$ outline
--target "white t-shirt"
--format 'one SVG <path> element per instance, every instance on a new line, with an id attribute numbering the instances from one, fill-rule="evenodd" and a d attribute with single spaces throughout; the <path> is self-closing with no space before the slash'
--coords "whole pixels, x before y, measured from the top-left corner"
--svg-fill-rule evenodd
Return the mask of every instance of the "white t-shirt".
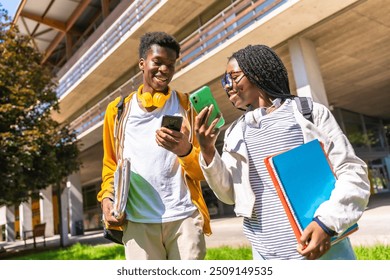
<path id="1" fill-rule="evenodd" d="M 169 222 L 189 217 L 196 210 L 196 206 L 192 203 L 189 190 L 185 183 L 182 173 L 182 168 L 179 163 L 177 155 L 157 145 L 156 140 L 156 130 L 161 127 L 162 117 L 165 115 L 180 115 L 185 117 L 185 112 L 180 105 L 177 94 L 173 91 L 163 108 L 158 108 L 151 112 L 146 112 L 141 109 L 138 104 L 136 94 L 133 95 L 129 115 L 126 121 L 124 144 L 123 158 L 130 158 L 131 165 L 130 189 L 126 209 L 126 219 L 134 222 L 153 223 Z"/>

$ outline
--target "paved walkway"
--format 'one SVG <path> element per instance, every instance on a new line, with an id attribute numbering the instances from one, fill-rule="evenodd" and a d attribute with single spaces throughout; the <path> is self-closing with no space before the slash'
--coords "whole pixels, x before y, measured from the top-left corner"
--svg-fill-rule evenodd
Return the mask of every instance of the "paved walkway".
<path id="1" fill-rule="evenodd" d="M 359 227 L 359 230 L 351 235 L 350 239 L 353 246 L 373 246 L 377 244 L 388 245 L 390 246 L 390 192 L 376 194 L 371 196 L 367 209 L 358 223 Z M 242 232 L 242 218 L 235 217 L 233 218 L 224 218 L 212 220 L 213 235 L 205 239 L 208 247 L 217 247 L 225 245 L 232 246 L 250 245 L 248 241 Z"/>
<path id="2" fill-rule="evenodd" d="M 381 244 L 390 246 L 390 192 L 376 194 L 371 196 L 368 206 L 362 217 L 358 222 L 359 226 L 359 230 L 351 235 L 350 239 L 353 246 L 372 246 L 376 244 Z"/>
<path id="3" fill-rule="evenodd" d="M 359 225 L 359 230 L 350 236 L 353 246 L 372 246 L 376 244 L 390 245 L 390 192 L 372 195 L 367 209 L 358 223 Z M 208 248 L 224 246 L 238 247 L 243 246 L 250 246 L 248 241 L 242 232 L 242 218 L 235 217 L 222 218 L 212 219 L 211 224 L 213 234 L 205 239 Z M 44 248 L 40 238 L 37 239 L 37 249 L 33 248 L 32 239 L 28 240 L 27 246 L 24 246 L 24 241 L 8 242 L 1 242 L 0 240 L 0 259 L 4 259 L 13 254 L 30 251 L 37 251 L 46 250 L 52 248 L 59 247 L 59 236 L 57 235 L 46 239 L 47 246 Z M 74 244 L 78 242 L 82 243 L 95 245 L 100 244 L 114 244 L 102 238 L 102 230 L 97 231 L 90 231 L 81 236 L 69 236 L 69 244 Z M 1 247 L 5 248 L 5 252 L 1 252 Z"/>

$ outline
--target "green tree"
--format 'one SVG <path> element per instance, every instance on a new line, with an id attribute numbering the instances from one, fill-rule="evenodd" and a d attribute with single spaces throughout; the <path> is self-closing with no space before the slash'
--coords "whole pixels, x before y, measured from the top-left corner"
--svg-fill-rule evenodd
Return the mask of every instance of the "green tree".
<path id="1" fill-rule="evenodd" d="M 78 159 L 79 151 L 77 145 L 76 134 L 65 125 L 61 125 L 52 119 L 51 112 L 59 109 L 54 76 L 49 66 L 41 64 L 42 58 L 41 54 L 32 47 L 30 39 L 20 34 L 17 27 L 12 24 L 6 12 L 0 5 L 0 139 L 0 204 L 18 204 L 37 194 L 39 190 L 45 188 L 51 184 L 58 187 L 66 177 L 79 169 L 80 163 Z"/>

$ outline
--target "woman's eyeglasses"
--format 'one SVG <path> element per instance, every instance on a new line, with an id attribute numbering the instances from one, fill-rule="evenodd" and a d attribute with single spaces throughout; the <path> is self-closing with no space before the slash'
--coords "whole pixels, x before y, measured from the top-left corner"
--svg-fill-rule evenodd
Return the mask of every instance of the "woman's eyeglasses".
<path id="1" fill-rule="evenodd" d="M 242 71 L 233 71 L 229 72 L 225 72 L 221 80 L 221 83 L 223 88 L 229 96 L 229 91 L 231 91 L 233 87 L 233 81 L 238 85 L 239 83 L 245 75 Z M 243 75 L 235 76 L 234 79 L 232 75 L 237 74 L 239 73 L 243 73 L 241 74 Z"/>

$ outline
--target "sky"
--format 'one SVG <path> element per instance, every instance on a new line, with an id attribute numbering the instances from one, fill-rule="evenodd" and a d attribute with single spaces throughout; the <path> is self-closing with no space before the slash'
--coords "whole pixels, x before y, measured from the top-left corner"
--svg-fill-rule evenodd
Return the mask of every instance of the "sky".
<path id="1" fill-rule="evenodd" d="M 0 0 L 2 7 L 8 11 L 8 15 L 13 18 L 16 12 L 18 6 L 21 1 L 22 0 Z"/>

